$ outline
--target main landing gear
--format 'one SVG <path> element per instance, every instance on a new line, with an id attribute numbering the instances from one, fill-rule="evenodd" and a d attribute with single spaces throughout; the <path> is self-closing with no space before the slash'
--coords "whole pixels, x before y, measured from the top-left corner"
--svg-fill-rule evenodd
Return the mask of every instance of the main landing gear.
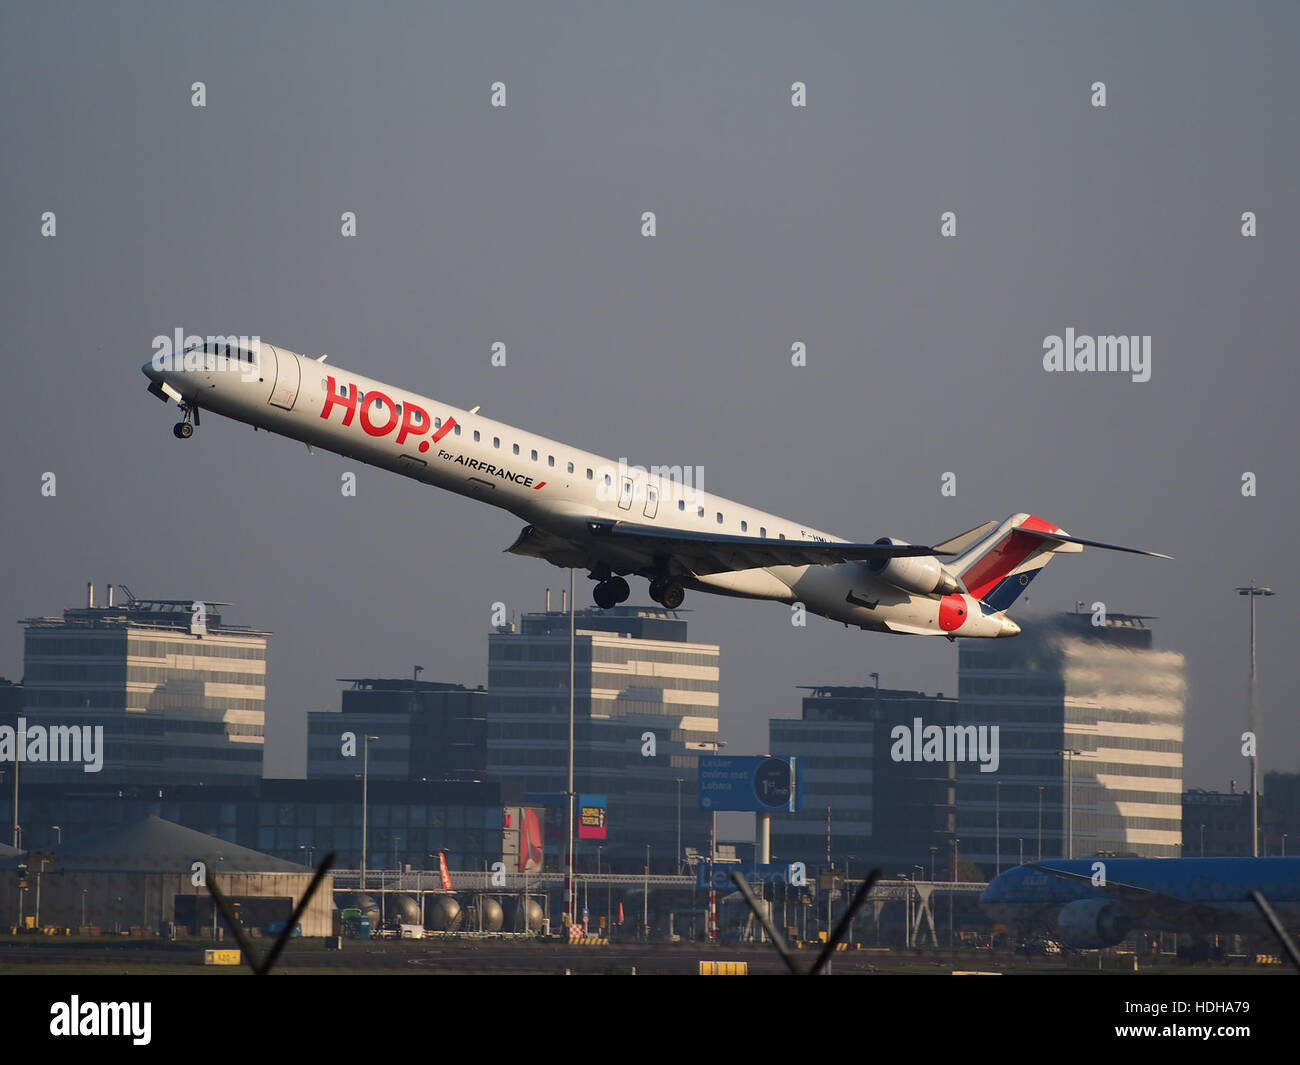
<path id="1" fill-rule="evenodd" d="M 173 434 L 179 439 L 189 439 L 193 435 L 195 427 L 199 424 L 199 414 L 197 406 L 182 402 L 180 409 L 184 419 L 173 426 Z"/>
<path id="2" fill-rule="evenodd" d="M 650 582 L 649 591 L 650 597 L 667 609 L 678 609 L 683 601 L 685 592 L 682 585 L 670 579 L 655 579 Z"/>
<path id="3" fill-rule="evenodd" d="M 630 588 L 627 581 L 621 577 L 614 576 L 601 580 L 594 588 L 593 595 L 596 606 L 602 609 L 609 609 L 627 600 L 630 596 Z"/>

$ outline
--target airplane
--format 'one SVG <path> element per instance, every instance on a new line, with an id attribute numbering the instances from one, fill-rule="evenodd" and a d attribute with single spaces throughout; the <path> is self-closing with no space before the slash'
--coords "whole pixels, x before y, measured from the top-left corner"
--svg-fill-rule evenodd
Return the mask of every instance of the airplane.
<path id="1" fill-rule="evenodd" d="M 1102 949 L 1119 944 L 1135 929 L 1198 934 L 1229 933 L 1270 934 L 1270 928 L 1251 897 L 1252 890 L 1262 892 L 1285 926 L 1300 927 L 1300 857 L 1183 858 L 1098 858 L 1037 861 L 1013 868 L 994 878 L 981 895 L 980 906 L 991 919 L 1025 934 L 1045 930 L 1067 947 L 1078 950 Z"/>
<path id="2" fill-rule="evenodd" d="M 858 543 L 702 491 L 682 470 L 627 466 L 480 415 L 342 369 L 252 337 L 189 337 L 143 365 L 150 394 L 178 403 L 182 416 L 172 432 L 187 440 L 206 410 L 326 450 L 505 509 L 528 522 L 507 551 L 590 573 L 596 606 L 606 610 L 630 598 L 629 575 L 645 577 L 651 599 L 670 610 L 681 606 L 686 590 L 803 605 L 806 611 L 867 630 L 890 633 L 990 638 L 1014 636 L 1021 630 L 1004 612 L 1054 556 L 1089 546 L 1166 558 L 1171 556 L 1071 536 L 1050 522 L 1024 512 L 987 522 L 932 547 L 890 537 Z"/>

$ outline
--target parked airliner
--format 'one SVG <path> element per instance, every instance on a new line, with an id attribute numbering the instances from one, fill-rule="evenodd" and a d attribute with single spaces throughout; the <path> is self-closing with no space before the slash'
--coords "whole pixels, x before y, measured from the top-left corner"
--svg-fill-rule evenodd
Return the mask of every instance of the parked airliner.
<path id="1" fill-rule="evenodd" d="M 1214 933 L 1269 933 L 1269 928 L 1250 896 L 1252 891 L 1261 891 L 1286 927 L 1300 927 L 1300 858 L 1275 857 L 1243 858 L 1098 858 L 1042 861 L 1016 867 L 994 878 L 981 895 L 980 904 L 989 917 L 1022 933 L 1046 932 L 1074 949 L 1100 949 L 1121 943 L 1132 930 L 1186 932 L 1202 935 Z"/>
<path id="2" fill-rule="evenodd" d="M 191 436 L 204 410 L 242 422 L 505 509 L 528 523 L 508 551 L 589 572 L 597 607 L 608 608 L 629 599 L 628 575 L 647 578 L 651 598 L 667 608 L 680 607 L 687 589 L 794 604 L 831 619 L 872 631 L 962 637 L 1012 637 L 1021 630 L 1004 612 L 1056 553 L 1079 552 L 1085 545 L 1149 555 L 1158 554 L 1072 537 L 1051 523 L 1023 512 L 981 525 L 933 547 L 886 537 L 871 543 L 846 541 L 808 526 L 704 492 L 684 479 L 606 459 L 482 416 L 369 378 L 252 338 L 218 337 L 192 341 L 177 355 L 159 353 L 142 367 L 154 396 L 177 401 L 183 416 L 173 431 L 181 440 Z"/>

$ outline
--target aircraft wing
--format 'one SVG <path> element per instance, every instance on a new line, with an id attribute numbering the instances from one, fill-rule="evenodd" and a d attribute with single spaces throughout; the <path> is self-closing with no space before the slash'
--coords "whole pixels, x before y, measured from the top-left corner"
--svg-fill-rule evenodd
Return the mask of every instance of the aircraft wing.
<path id="1" fill-rule="evenodd" d="M 686 570 L 696 575 L 778 566 L 834 565 L 842 562 L 950 554 L 929 546 L 794 540 L 684 531 L 634 523 L 592 519 L 586 524 L 593 539 L 608 539 L 619 552 L 634 552 L 651 561 L 657 556 L 667 555 Z"/>
<path id="2" fill-rule="evenodd" d="M 834 565 L 843 562 L 906 557 L 947 555 L 953 552 L 921 545 L 870 544 L 754 537 L 684 531 L 605 519 L 590 519 L 585 522 L 589 542 L 581 545 L 575 538 L 558 536 L 534 526 L 526 527 L 508 551 L 544 559 L 562 567 L 592 567 L 598 559 L 617 560 L 629 571 L 654 572 L 657 559 L 666 557 L 682 572 L 698 575 L 780 566 Z"/>
<path id="3" fill-rule="evenodd" d="M 1036 863 L 1026 863 L 1031 868 L 1080 885 L 1091 885 L 1097 894 L 1109 896 L 1124 903 L 1125 909 L 1135 916 L 1150 915 L 1176 919 L 1193 926 L 1212 926 L 1223 915 L 1214 908 L 1150 889 L 1109 880 L 1103 885 L 1094 885 L 1091 876 L 1062 870 Z"/>

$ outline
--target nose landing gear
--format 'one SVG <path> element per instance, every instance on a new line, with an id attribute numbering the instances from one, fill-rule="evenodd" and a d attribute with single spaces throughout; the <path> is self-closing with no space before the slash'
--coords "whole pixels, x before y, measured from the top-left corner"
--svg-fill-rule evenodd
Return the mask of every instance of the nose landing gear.
<path id="1" fill-rule="evenodd" d="M 199 414 L 198 407 L 192 404 L 180 403 L 180 409 L 184 419 L 173 426 L 173 435 L 179 439 L 189 439 L 193 435 L 195 427 L 199 424 Z"/>

